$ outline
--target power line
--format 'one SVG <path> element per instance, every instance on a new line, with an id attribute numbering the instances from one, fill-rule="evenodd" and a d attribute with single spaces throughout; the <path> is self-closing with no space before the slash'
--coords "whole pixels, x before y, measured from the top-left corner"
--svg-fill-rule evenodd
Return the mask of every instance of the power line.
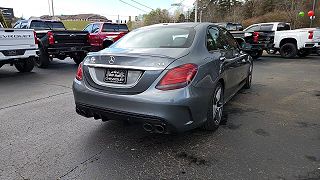
<path id="1" fill-rule="evenodd" d="M 148 6 L 138 2 L 134 0 L 131 0 L 131 1 L 136 3 L 140 5 L 150 9 L 153 10 L 154 10 L 154 9 Z"/>
<path id="2" fill-rule="evenodd" d="M 178 4 L 182 4 L 185 0 L 180 1 L 182 2 L 176 3 Z M 173 8 L 175 7 L 173 6 L 169 8 L 168 11 L 172 9 Z"/>
<path id="3" fill-rule="evenodd" d="M 118 0 L 121 2 L 135 8 L 141 11 L 148 13 L 148 12 L 135 6 L 128 3 L 122 0 Z"/>

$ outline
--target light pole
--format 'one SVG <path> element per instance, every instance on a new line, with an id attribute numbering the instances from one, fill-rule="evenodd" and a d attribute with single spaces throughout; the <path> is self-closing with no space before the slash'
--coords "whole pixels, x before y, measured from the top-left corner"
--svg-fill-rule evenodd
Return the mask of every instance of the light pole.
<path id="1" fill-rule="evenodd" d="M 316 1 L 317 0 L 314 0 L 313 5 L 313 9 L 312 9 L 315 15 Z M 310 28 L 311 28 L 313 24 L 313 20 L 315 16 L 311 16 L 310 18 L 311 20 L 310 24 Z"/>
<path id="2" fill-rule="evenodd" d="M 196 0 L 195 3 L 195 22 L 197 22 L 198 6 L 198 0 Z"/>
<path id="3" fill-rule="evenodd" d="M 54 9 L 53 0 L 51 0 L 52 11 L 52 15 L 54 18 Z"/>

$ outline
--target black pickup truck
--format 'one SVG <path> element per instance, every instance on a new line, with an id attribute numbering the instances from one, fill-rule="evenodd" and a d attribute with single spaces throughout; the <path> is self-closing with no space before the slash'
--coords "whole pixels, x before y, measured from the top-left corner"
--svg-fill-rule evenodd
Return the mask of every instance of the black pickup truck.
<path id="1" fill-rule="evenodd" d="M 58 21 L 50 20 L 22 20 L 17 22 L 14 26 L 14 28 L 25 29 L 34 29 L 39 42 L 39 57 L 36 61 L 36 65 L 41 68 L 46 68 L 53 59 L 53 58 L 57 58 L 63 60 L 68 57 L 72 58 L 76 64 L 81 63 L 84 58 L 91 48 L 89 41 L 89 34 L 85 31 L 81 31 L 67 30 L 62 22 Z"/>
<path id="2" fill-rule="evenodd" d="M 263 32 L 255 33 L 257 32 L 251 32 L 243 31 L 243 27 L 240 23 L 224 22 L 222 23 L 214 23 L 220 26 L 226 28 L 234 37 L 236 39 L 242 50 L 251 55 L 253 59 L 257 59 L 262 56 L 264 50 L 271 48 L 272 47 L 268 47 L 273 45 L 273 39 L 269 39 L 270 35 L 269 34 L 265 36 L 264 36 Z"/>

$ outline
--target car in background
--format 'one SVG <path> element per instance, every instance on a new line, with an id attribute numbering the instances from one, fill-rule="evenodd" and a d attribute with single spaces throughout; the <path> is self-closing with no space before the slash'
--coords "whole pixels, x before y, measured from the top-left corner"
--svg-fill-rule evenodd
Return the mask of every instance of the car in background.
<path id="1" fill-rule="evenodd" d="M 115 42 L 125 35 L 129 32 L 129 30 L 126 24 L 121 24 L 106 22 L 95 22 L 97 23 L 92 23 L 87 25 L 83 31 L 86 31 L 90 33 L 89 38 L 90 45 L 92 46 L 92 51 L 99 51 L 109 46 L 109 42 L 111 41 Z"/>
<path id="2" fill-rule="evenodd" d="M 219 23 L 214 23 L 216 24 L 227 29 L 229 31 L 243 31 L 243 27 L 241 23 L 224 22 L 223 22 Z"/>
<path id="3" fill-rule="evenodd" d="M 14 65 L 18 71 L 23 72 L 29 72 L 33 70 L 34 66 L 34 62 L 37 57 L 37 53 L 38 49 L 37 42 L 38 42 L 36 38 L 33 30 L 8 29 L 0 27 L 0 68 L 5 64 Z"/>
<path id="4" fill-rule="evenodd" d="M 305 57 L 313 52 L 317 52 L 320 47 L 320 28 L 304 28 L 292 30 L 289 23 L 279 22 L 271 22 L 269 23 L 265 23 L 255 24 L 250 26 L 244 30 L 248 34 L 253 35 L 254 39 L 258 44 L 262 44 L 268 42 L 268 44 L 272 44 L 272 47 L 269 46 L 264 49 L 270 52 L 275 53 L 279 50 L 281 56 L 285 58 L 293 58 L 297 56 L 301 57 Z"/>
<path id="5" fill-rule="evenodd" d="M 19 29 L 34 29 L 39 42 L 39 57 L 36 61 L 36 65 L 41 68 L 46 68 L 53 59 L 53 58 L 57 58 L 63 60 L 69 57 L 73 59 L 76 64 L 81 63 L 84 58 L 89 51 L 91 47 L 88 40 L 88 33 L 84 31 L 67 30 L 62 22 L 54 20 L 48 20 L 32 19 L 30 20 L 22 20 L 17 22 L 14 26 L 14 28 Z"/>
<path id="6" fill-rule="evenodd" d="M 224 104 L 230 100 L 241 88 L 250 88 L 251 84 L 253 64 L 251 56 L 241 51 L 235 39 L 226 29 L 210 23 L 175 23 L 173 24 L 161 24 L 144 27 L 131 32 L 109 47 L 99 52 L 89 53 L 83 62 L 79 65 L 73 85 L 73 90 L 77 113 L 85 117 L 91 117 L 105 121 L 112 120 L 122 120 L 141 123 L 146 131 L 158 133 L 183 132 L 194 128 L 201 127 L 206 130 L 217 130 L 221 121 Z"/>

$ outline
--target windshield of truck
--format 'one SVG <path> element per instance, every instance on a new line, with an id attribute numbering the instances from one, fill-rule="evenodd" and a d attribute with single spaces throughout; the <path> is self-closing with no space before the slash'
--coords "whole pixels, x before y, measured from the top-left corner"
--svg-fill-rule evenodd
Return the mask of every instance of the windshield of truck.
<path id="1" fill-rule="evenodd" d="M 142 29 L 133 31 L 128 34 L 114 44 L 111 48 L 186 48 L 190 47 L 194 39 L 195 31 L 193 28 L 166 28 L 160 27 L 162 28 Z"/>
<path id="2" fill-rule="evenodd" d="M 117 24 L 105 23 L 103 26 L 102 32 L 127 32 L 129 31 L 127 25 L 125 24 Z"/>

